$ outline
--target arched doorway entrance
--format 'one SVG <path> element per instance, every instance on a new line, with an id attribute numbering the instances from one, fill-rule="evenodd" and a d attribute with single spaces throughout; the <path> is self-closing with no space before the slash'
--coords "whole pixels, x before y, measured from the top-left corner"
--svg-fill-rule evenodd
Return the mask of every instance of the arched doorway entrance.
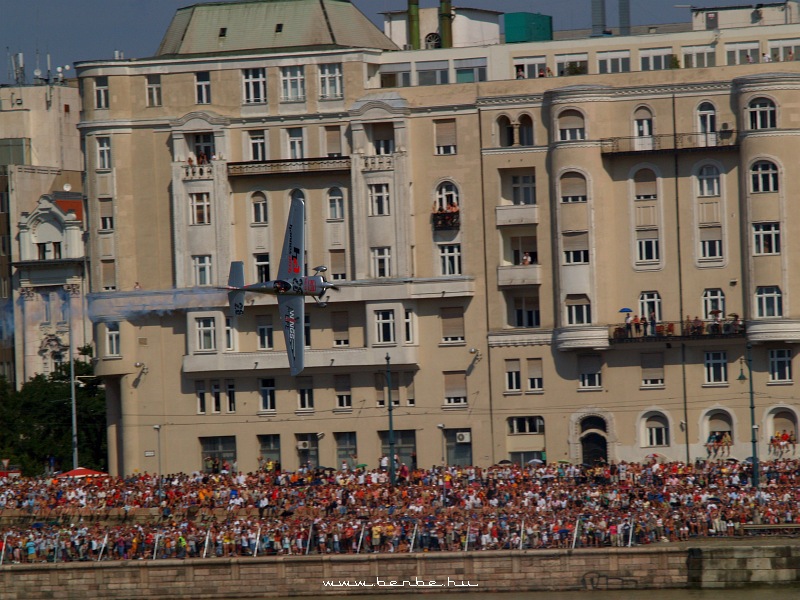
<path id="1" fill-rule="evenodd" d="M 607 441 L 605 437 L 598 433 L 592 432 L 583 436 L 581 440 L 582 456 L 583 464 L 594 465 L 601 462 L 607 462 Z"/>

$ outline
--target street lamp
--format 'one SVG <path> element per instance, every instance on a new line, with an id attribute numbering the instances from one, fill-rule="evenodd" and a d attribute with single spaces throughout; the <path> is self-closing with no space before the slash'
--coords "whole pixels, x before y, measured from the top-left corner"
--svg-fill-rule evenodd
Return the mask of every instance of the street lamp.
<path id="1" fill-rule="evenodd" d="M 437 424 L 437 428 L 442 432 L 442 456 L 441 460 L 443 465 L 445 465 L 446 446 L 445 445 L 445 425 L 441 423 Z"/>
<path id="2" fill-rule="evenodd" d="M 390 365 L 390 356 L 388 351 L 385 358 L 386 362 L 387 396 L 389 424 L 389 464 L 390 484 L 394 487 L 396 484 L 395 455 L 395 442 L 393 422 L 393 408 L 392 387 Z"/>
<path id="3" fill-rule="evenodd" d="M 157 446 L 158 468 L 158 488 L 159 498 L 161 498 L 162 479 L 161 452 L 161 446 L 160 437 L 161 425 L 157 424 L 152 427 L 157 432 Z"/>
<path id="4" fill-rule="evenodd" d="M 749 399 L 751 427 L 752 463 L 753 472 L 752 481 L 754 487 L 758 489 L 759 481 L 758 438 L 758 427 L 755 417 L 755 410 L 752 369 L 752 358 L 751 353 L 752 345 L 747 342 L 745 357 L 740 359 L 740 373 L 737 380 L 743 383 L 746 379 L 749 383 Z M 749 377 L 744 374 L 743 369 L 743 365 L 746 360 L 747 364 Z"/>

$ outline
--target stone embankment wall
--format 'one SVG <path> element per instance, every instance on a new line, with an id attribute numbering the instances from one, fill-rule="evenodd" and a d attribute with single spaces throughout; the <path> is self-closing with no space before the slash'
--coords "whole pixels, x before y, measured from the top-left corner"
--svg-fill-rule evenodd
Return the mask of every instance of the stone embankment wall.
<path id="1" fill-rule="evenodd" d="M 0 569 L 0 596 L 3 600 L 89 598 L 141 599 L 266 598 L 271 597 L 429 592 L 460 592 L 545 591 L 591 589 L 648 589 L 702 587 L 733 587 L 771 583 L 797 583 L 800 570 L 800 547 L 780 546 L 686 548 L 654 546 L 637 548 L 536 551 L 505 551 L 387 555 L 234 558 L 55 564 L 5 565 Z"/>

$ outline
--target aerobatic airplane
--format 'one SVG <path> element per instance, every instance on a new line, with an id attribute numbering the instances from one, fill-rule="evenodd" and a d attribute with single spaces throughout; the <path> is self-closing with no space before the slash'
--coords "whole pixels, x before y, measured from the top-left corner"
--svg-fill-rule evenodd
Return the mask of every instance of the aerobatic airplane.
<path id="1" fill-rule="evenodd" d="M 232 316 L 243 315 L 245 294 L 251 292 L 276 295 L 283 326 L 291 375 L 298 375 L 304 368 L 305 327 L 304 310 L 305 296 L 312 296 L 319 306 L 325 306 L 323 299 L 328 290 L 338 290 L 336 286 L 326 280 L 322 274 L 328 269 L 324 266 L 315 267 L 313 276 L 303 276 L 305 251 L 304 236 L 304 220 L 305 208 L 303 199 L 292 198 L 281 258 L 276 280 L 244 285 L 244 264 L 240 261 L 231 263 L 228 285 L 220 289 L 227 289 Z"/>

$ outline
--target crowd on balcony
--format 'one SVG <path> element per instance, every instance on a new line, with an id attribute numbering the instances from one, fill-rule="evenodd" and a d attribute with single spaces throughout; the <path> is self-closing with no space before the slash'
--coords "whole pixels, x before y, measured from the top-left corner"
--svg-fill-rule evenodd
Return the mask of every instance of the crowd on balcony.
<path id="1" fill-rule="evenodd" d="M 255 473 L 196 473 L 158 476 L 146 473 L 124 477 L 99 477 L 82 479 L 26 478 L 0 480 L 0 523 L 26 523 L 0 526 L 0 554 L 5 562 L 23 562 L 323 554 L 622 546 L 743 534 L 745 524 L 800 525 L 800 459 L 778 459 L 761 463 L 761 487 L 751 486 L 752 464 L 726 459 L 691 464 L 658 462 L 655 458 L 649 462 L 589 465 L 558 464 L 496 465 L 489 468 L 448 466 L 429 469 L 398 469 L 397 485 L 391 487 L 386 469 L 282 471 L 276 462 Z"/>
<path id="2" fill-rule="evenodd" d="M 688 314 L 684 322 L 662 322 L 657 319 L 655 313 L 651 312 L 649 316 L 627 313 L 623 326 L 614 325 L 613 340 L 681 335 L 685 337 L 694 337 L 714 335 L 739 335 L 744 333 L 745 327 L 738 314 L 732 313 L 724 320 L 721 316 L 720 311 L 714 311 L 710 319 L 702 319 L 698 316 L 692 317 Z"/>

